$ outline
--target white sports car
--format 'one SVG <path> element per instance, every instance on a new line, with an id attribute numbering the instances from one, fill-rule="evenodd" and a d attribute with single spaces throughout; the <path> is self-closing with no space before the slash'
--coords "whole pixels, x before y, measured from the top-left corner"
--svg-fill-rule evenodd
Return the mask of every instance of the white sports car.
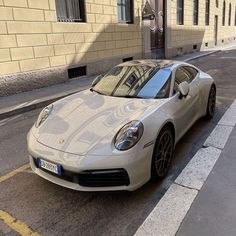
<path id="1" fill-rule="evenodd" d="M 75 94 L 60 100 L 43 109 L 27 137 L 30 162 L 33 171 L 40 176 L 52 182 L 68 188 L 84 191 L 135 190 L 151 179 L 163 178 L 167 174 L 174 153 L 175 145 L 198 118 L 205 116 L 210 119 L 214 114 L 216 97 L 216 87 L 214 81 L 211 77 L 194 66 L 183 62 L 160 60 L 138 60 L 123 63 L 115 67 L 105 74 L 96 78 L 92 84 L 92 88 Z"/>

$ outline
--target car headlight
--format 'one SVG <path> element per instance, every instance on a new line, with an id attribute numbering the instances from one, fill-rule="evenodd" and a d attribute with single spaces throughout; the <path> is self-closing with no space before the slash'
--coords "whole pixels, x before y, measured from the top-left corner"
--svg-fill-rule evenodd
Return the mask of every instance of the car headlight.
<path id="1" fill-rule="evenodd" d="M 138 121 L 135 120 L 128 123 L 120 129 L 115 138 L 115 144 L 114 142 L 116 149 L 117 149 L 121 151 L 127 150 L 134 146 L 140 139 L 143 133 L 143 126 L 142 122 Z"/>
<path id="2" fill-rule="evenodd" d="M 52 104 L 46 107 L 41 111 L 35 124 L 36 128 L 37 128 L 48 118 L 51 113 L 53 109 L 53 105 Z"/>

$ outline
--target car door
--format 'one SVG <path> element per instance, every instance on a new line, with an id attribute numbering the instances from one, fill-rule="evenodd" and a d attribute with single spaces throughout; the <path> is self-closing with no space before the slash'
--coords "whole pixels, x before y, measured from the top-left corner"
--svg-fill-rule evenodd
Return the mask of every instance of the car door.
<path id="1" fill-rule="evenodd" d="M 199 88 L 197 82 L 197 74 L 191 74 L 187 67 L 185 66 L 180 66 L 175 70 L 174 77 L 173 95 L 174 97 L 174 117 L 176 128 L 178 139 L 185 133 L 196 120 L 197 118 L 198 110 L 197 112 L 199 101 Z M 189 93 L 187 97 L 184 97 L 180 99 L 179 96 L 178 85 L 185 81 L 189 83 Z"/>

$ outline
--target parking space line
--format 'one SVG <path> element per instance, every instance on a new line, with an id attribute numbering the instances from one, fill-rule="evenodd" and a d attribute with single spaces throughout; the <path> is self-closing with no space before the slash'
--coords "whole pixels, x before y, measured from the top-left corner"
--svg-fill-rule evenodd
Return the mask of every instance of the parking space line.
<path id="1" fill-rule="evenodd" d="M 28 164 L 26 164 L 22 166 L 2 176 L 0 176 L 0 183 L 7 180 L 8 179 L 18 174 L 19 173 L 20 173 L 24 171 L 30 167 L 30 165 Z"/>
<path id="2" fill-rule="evenodd" d="M 12 229 L 20 234 L 20 235 L 25 236 L 40 236 L 40 234 L 36 232 L 32 231 L 32 229 L 23 222 L 15 218 L 8 213 L 2 210 L 0 210 L 0 220 L 1 220 L 6 224 Z"/>

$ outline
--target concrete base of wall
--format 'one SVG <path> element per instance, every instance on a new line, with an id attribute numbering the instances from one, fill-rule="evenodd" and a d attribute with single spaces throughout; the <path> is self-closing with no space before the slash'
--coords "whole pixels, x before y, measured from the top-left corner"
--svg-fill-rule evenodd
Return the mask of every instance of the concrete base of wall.
<path id="1" fill-rule="evenodd" d="M 50 86 L 55 84 L 62 83 L 68 80 L 67 71 L 66 67 L 62 67 L 58 68 L 54 68 L 29 72 L 10 75 L 2 76 L 0 78 L 0 97 L 5 96 L 11 95 L 22 92 L 28 91 L 39 88 Z"/>
<path id="2" fill-rule="evenodd" d="M 22 92 L 31 91 L 31 90 L 49 86 L 61 83 L 68 81 L 68 69 L 77 67 L 82 66 L 87 66 L 87 76 L 104 73 L 116 65 L 122 63 L 123 58 L 129 57 L 133 57 L 133 59 L 141 59 L 142 55 L 141 52 L 136 54 L 130 55 L 124 55 L 117 57 L 113 57 L 104 59 L 99 61 L 95 61 L 90 63 L 84 64 L 77 64 L 73 65 L 47 69 L 28 72 L 15 74 L 12 75 L 0 76 L 0 97 L 7 96 Z"/>
<path id="3" fill-rule="evenodd" d="M 219 39 L 217 42 L 217 44 L 216 46 L 214 41 L 205 42 L 195 43 L 189 45 L 185 45 L 171 48 L 172 47 L 167 47 L 166 50 L 165 55 L 167 59 L 173 58 L 173 57 L 185 54 L 193 53 L 193 52 L 202 50 L 207 49 L 212 49 L 217 46 L 219 46 L 226 45 L 231 43 L 236 42 L 236 37 L 232 37 L 234 38 Z M 194 50 L 194 44 L 196 48 Z M 207 42 L 207 46 L 206 44 Z"/>

